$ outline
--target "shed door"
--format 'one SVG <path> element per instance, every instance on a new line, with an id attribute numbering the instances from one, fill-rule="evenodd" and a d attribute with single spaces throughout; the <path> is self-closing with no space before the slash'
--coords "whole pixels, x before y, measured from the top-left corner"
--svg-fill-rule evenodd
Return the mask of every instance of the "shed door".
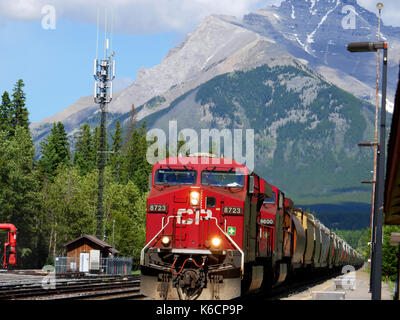
<path id="1" fill-rule="evenodd" d="M 80 253 L 80 258 L 79 271 L 82 272 L 89 272 L 89 253 Z"/>
<path id="2" fill-rule="evenodd" d="M 96 271 L 100 269 L 100 250 L 90 250 L 90 267 L 89 265 L 90 270 L 96 270 Z"/>

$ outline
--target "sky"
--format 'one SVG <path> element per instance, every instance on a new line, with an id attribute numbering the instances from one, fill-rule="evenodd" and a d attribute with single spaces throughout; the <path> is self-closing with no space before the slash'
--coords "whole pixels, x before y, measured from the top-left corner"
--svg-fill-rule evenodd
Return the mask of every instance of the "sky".
<path id="1" fill-rule="evenodd" d="M 236 16 L 240 18 L 245 14 L 263 7 L 280 4 L 281 0 L 112 0 L 12 0 L 0 0 L 0 95 L 5 91 L 11 92 L 17 79 L 24 79 L 27 104 L 31 122 L 37 122 L 55 114 L 77 101 L 80 97 L 92 94 L 94 82 L 93 75 L 93 60 L 96 56 L 97 18 L 100 22 L 99 45 L 98 56 L 103 59 L 104 25 L 105 7 L 108 13 L 108 25 L 113 25 L 112 49 L 116 52 L 116 70 L 117 78 L 114 84 L 114 91 L 125 87 L 133 82 L 139 69 L 143 67 L 149 68 L 160 63 L 169 50 L 180 44 L 191 31 L 209 14 L 224 14 Z M 382 18 L 386 25 L 400 26 L 399 14 L 400 10 L 400 0 L 386 0 Z M 376 0 L 358 0 L 359 4 L 376 13 Z"/>

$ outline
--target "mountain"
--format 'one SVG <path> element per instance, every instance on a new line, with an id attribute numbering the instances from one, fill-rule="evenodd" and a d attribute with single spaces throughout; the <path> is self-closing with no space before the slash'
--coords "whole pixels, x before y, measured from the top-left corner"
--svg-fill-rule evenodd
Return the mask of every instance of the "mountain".
<path id="1" fill-rule="evenodd" d="M 322 208 L 334 204 L 343 211 L 370 202 L 370 188 L 360 186 L 360 180 L 367 179 L 372 165 L 372 152 L 357 148 L 358 141 L 372 139 L 374 108 L 369 102 L 375 102 L 376 53 L 350 54 L 346 49 L 347 42 L 376 40 L 377 16 L 362 8 L 354 1 L 325 0 L 303 1 L 285 0 L 279 7 L 273 6 L 250 13 L 241 20 L 234 17 L 217 15 L 208 17 L 177 47 L 171 50 L 159 64 L 149 69 L 142 68 L 138 73 L 136 81 L 127 88 L 114 94 L 114 99 L 109 106 L 108 125 L 111 131 L 117 118 L 126 125 L 132 104 L 136 106 L 138 121 L 146 120 L 149 128 L 161 128 L 167 132 L 168 121 L 177 119 L 179 128 L 193 128 L 199 131 L 204 128 L 252 128 L 255 134 L 256 171 L 286 191 L 296 203 L 305 206 Z M 31 126 L 36 146 L 49 133 L 52 121 L 63 121 L 70 138 L 82 123 L 98 124 L 98 107 L 94 105 L 92 97 L 84 97 L 58 115 Z M 400 43 L 400 28 L 382 26 L 383 37 L 389 41 L 389 96 L 393 92 L 399 57 L 396 49 Z M 355 29 L 344 29 L 342 21 L 347 16 L 349 5 L 355 13 Z M 369 213 L 363 219 L 367 221 Z"/>
<path id="2" fill-rule="evenodd" d="M 326 0 L 301 1 L 293 0 L 285 0 L 279 7 L 273 6 L 246 15 L 242 21 L 230 16 L 211 16 L 205 19 L 185 40 L 182 44 L 170 51 L 160 64 L 149 69 L 143 68 L 139 70 L 136 82 L 117 94 L 109 107 L 110 113 L 116 114 L 129 112 L 133 103 L 137 108 L 156 96 L 163 96 L 165 101 L 154 108 L 142 108 L 139 119 L 159 109 L 165 108 L 175 99 L 186 92 L 220 74 L 254 67 L 271 62 L 270 57 L 281 57 L 282 61 L 273 62 L 284 65 L 289 57 L 299 59 L 315 71 L 323 75 L 337 86 L 373 103 L 375 99 L 376 55 L 372 53 L 350 54 L 346 49 L 347 42 L 376 40 L 378 22 L 376 15 L 359 6 L 356 1 Z M 31 125 L 34 136 L 42 137 L 49 132 L 47 124 L 55 120 L 66 123 L 71 122 L 75 125 L 77 117 L 69 118 L 73 113 L 79 112 L 82 124 L 89 112 L 93 116 L 97 110 L 91 97 L 85 97 L 59 114 Z M 382 38 L 389 40 L 389 61 L 388 100 L 390 108 L 396 81 L 397 67 L 400 53 L 400 28 L 382 25 Z M 343 29 L 343 21 L 348 15 L 349 7 L 355 9 L 354 29 Z"/>

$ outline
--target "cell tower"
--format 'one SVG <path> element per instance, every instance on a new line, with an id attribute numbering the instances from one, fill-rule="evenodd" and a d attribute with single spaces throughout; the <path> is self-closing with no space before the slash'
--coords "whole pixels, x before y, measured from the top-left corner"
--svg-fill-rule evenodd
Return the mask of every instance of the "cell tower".
<path id="1" fill-rule="evenodd" d="M 109 40 L 107 37 L 107 11 L 105 11 L 105 33 L 104 54 L 104 58 L 101 60 L 98 59 L 98 43 L 99 21 L 99 13 L 97 17 L 97 41 L 96 58 L 94 61 L 94 76 L 95 80 L 94 89 L 94 102 L 100 106 L 101 115 L 100 122 L 99 150 L 98 163 L 99 176 L 98 179 L 98 191 L 97 214 L 97 225 L 96 236 L 101 239 L 103 237 L 104 241 L 103 221 L 104 213 L 103 201 L 104 179 L 105 158 L 108 151 L 106 149 L 106 120 L 107 106 L 112 100 L 112 81 L 115 77 L 115 53 L 108 55 L 109 47 Z M 111 32 L 111 38 L 112 36 L 112 30 Z"/>

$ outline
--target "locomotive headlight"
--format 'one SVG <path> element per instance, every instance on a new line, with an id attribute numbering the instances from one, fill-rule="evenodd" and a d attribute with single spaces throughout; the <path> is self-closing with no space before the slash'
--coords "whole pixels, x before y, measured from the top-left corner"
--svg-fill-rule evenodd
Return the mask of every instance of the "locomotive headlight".
<path id="1" fill-rule="evenodd" d="M 169 245 L 171 241 L 170 237 L 166 236 L 163 236 L 161 240 L 161 241 L 164 246 L 168 246 Z"/>
<path id="2" fill-rule="evenodd" d="M 214 248 L 218 248 L 221 244 L 221 239 L 218 237 L 214 237 L 213 239 L 212 237 L 211 243 Z"/>
<path id="3" fill-rule="evenodd" d="M 190 194 L 190 204 L 193 206 L 197 206 L 199 204 L 200 196 L 199 192 L 196 191 L 192 191 Z"/>

